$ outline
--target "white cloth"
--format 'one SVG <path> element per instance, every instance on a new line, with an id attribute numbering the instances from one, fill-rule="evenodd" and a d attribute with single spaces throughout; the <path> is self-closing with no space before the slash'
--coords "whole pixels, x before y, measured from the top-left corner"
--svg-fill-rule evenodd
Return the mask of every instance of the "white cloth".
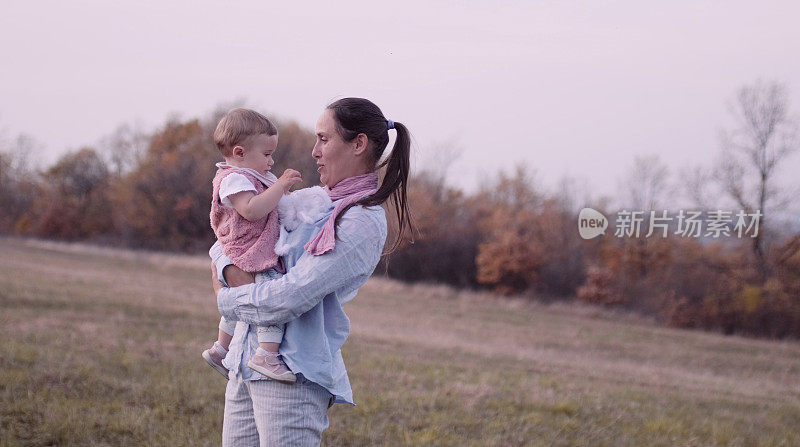
<path id="1" fill-rule="evenodd" d="M 219 194 L 221 204 L 226 207 L 233 208 L 233 205 L 229 197 L 240 192 L 247 191 L 258 192 L 254 184 L 244 175 L 235 172 L 226 176 L 220 183 Z"/>
<path id="2" fill-rule="evenodd" d="M 222 205 L 232 208 L 233 206 L 229 198 L 229 196 L 239 192 L 252 190 L 254 192 L 258 191 L 249 179 L 245 176 L 237 173 L 232 173 L 225 177 L 220 184 L 220 201 Z M 225 162 L 220 162 L 215 165 L 218 168 L 233 168 L 247 173 L 254 176 L 258 180 L 267 188 L 273 185 L 277 181 L 277 177 L 273 173 L 269 172 L 263 174 L 253 169 L 230 165 Z M 232 177 L 235 177 L 229 181 L 227 180 Z"/>
<path id="3" fill-rule="evenodd" d="M 321 218 L 329 216 L 329 213 L 332 202 L 327 192 L 321 186 L 315 186 L 294 191 L 283 197 L 277 206 L 280 224 L 288 231 L 293 231 L 302 223 L 312 224 Z"/>
<path id="4" fill-rule="evenodd" d="M 259 343 L 265 342 L 270 343 L 281 343 L 283 337 L 284 331 L 284 324 L 280 325 L 257 326 L 257 337 Z"/>
<path id="5" fill-rule="evenodd" d="M 227 334 L 233 336 L 235 332 L 236 322 L 235 320 L 231 320 L 225 317 L 221 317 L 220 322 L 218 328 Z"/>

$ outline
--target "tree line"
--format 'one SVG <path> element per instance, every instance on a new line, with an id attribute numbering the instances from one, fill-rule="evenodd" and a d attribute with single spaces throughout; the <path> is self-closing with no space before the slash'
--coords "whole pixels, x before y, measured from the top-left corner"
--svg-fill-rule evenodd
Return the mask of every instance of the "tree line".
<path id="1" fill-rule="evenodd" d="M 576 196 L 574 185 L 567 180 L 553 191 L 537 185 L 531 173 L 522 166 L 510 173 L 498 173 L 494 180 L 472 194 L 446 184 L 444 170 L 433 165 L 417 171 L 410 182 L 409 199 L 417 231 L 403 236 L 408 242 L 382 259 L 379 271 L 400 280 L 435 282 L 550 300 L 578 300 L 599 305 L 633 310 L 652 316 L 667 325 L 778 338 L 800 336 L 800 231 L 781 226 L 776 213 L 797 197 L 774 181 L 796 149 L 796 122 L 790 117 L 786 87 L 761 81 L 741 88 L 731 106 L 737 125 L 723 136 L 719 161 L 712 167 L 696 167 L 683 187 L 697 209 L 707 212 L 721 206 L 721 200 L 749 213 L 763 212 L 757 237 L 711 239 L 674 236 L 674 226 L 669 237 L 616 237 L 610 232 L 588 241 L 577 236 L 578 210 L 589 205 L 611 219 L 623 208 L 609 206 L 607 201 Z M 24 160 L 34 144 L 25 136 L 11 141 L 0 154 L 0 203 L 6 212 L 0 215 L 1 233 L 74 241 L 78 240 L 126 247 L 201 253 L 214 242 L 208 219 L 214 164 L 221 159 L 210 137 L 223 109 L 201 119 L 171 119 L 150 134 L 123 126 L 97 144 L 66 153 L 47 169 L 30 169 Z M 637 159 L 626 177 L 630 197 L 621 198 L 628 210 L 663 210 L 671 196 L 666 186 L 667 170 L 656 157 Z M 302 172 L 305 187 L 320 183 L 314 161 L 309 155 L 315 138 L 312 132 L 291 121 L 279 122 L 279 142 L 274 170 L 279 173 L 289 166 Z"/>

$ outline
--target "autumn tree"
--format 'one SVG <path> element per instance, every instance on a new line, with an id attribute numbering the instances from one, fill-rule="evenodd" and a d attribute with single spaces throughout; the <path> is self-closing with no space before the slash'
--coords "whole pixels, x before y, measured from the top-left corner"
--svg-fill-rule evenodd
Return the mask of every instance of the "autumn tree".
<path id="1" fill-rule="evenodd" d="M 588 200 L 588 190 L 580 188 L 575 179 L 564 176 L 556 186 L 555 190 L 545 195 L 536 218 L 536 224 L 539 240 L 546 255 L 539 269 L 539 290 L 543 293 L 557 297 L 572 297 L 580 285 L 584 282 L 586 271 L 587 244 L 577 234 L 575 225 L 579 211 Z"/>
<path id="2" fill-rule="evenodd" d="M 473 204 L 479 211 L 478 220 L 483 236 L 478 248 L 476 263 L 478 267 L 477 280 L 499 292 L 506 294 L 523 292 L 539 284 L 539 268 L 544 262 L 545 252 L 541 240 L 541 233 L 536 221 L 543 197 L 533 188 L 531 179 L 524 167 L 518 167 L 512 176 L 501 173 L 497 183 L 483 190 L 477 197 Z"/>
<path id="3" fill-rule="evenodd" d="M 147 151 L 141 163 L 118 183 L 114 190 L 114 204 L 127 245 L 164 249 L 197 250 L 211 245 L 212 237 L 209 221 L 209 206 L 211 194 L 211 183 L 215 170 L 214 164 L 220 157 L 211 137 L 210 122 L 204 127 L 200 120 L 196 119 L 183 122 L 173 119 L 151 136 Z"/>
<path id="4" fill-rule="evenodd" d="M 76 151 L 65 154 L 51 167 L 42 174 L 32 209 L 34 216 L 33 232 L 41 236 L 68 239 L 87 239 L 107 235 L 112 232 L 111 205 L 108 197 L 109 173 L 107 165 L 94 148 L 84 147 Z"/>
<path id="5" fill-rule="evenodd" d="M 707 289 L 687 288 L 682 284 L 695 284 L 690 280 L 695 270 L 683 270 L 674 266 L 685 265 L 684 258 L 694 259 L 691 255 L 704 249 L 696 244 L 683 244 L 673 233 L 674 227 L 668 217 L 663 221 L 653 220 L 664 218 L 664 210 L 669 215 L 667 199 L 674 196 L 674 189 L 671 185 L 669 171 L 658 156 L 638 156 L 633 161 L 620 185 L 618 206 L 623 210 L 609 215 L 617 214 L 616 232 L 610 232 L 593 242 L 587 242 L 595 247 L 590 265 L 588 266 L 586 283 L 578 290 L 578 298 L 584 301 L 606 305 L 624 305 L 644 313 L 657 314 L 662 311 L 666 303 L 678 298 L 693 299 L 692 303 L 698 303 L 703 297 Z M 666 232 L 657 225 L 667 224 Z"/>

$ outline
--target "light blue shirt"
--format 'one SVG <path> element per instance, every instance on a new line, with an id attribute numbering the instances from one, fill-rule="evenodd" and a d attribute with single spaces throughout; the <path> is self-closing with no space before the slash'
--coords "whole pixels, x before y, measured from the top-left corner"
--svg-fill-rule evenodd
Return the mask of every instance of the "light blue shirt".
<path id="1" fill-rule="evenodd" d="M 257 275 L 255 284 L 223 289 L 218 294 L 218 305 L 221 315 L 238 323 L 224 365 L 234 374 L 239 373 L 243 380 L 258 380 L 267 378 L 246 366 L 258 346 L 256 326 L 287 323 L 280 347 L 280 353 L 291 370 L 324 387 L 335 396 L 335 402 L 354 405 L 351 388 L 340 349 L 349 335 L 350 321 L 343 309 L 373 272 L 380 258 L 387 234 L 387 226 L 384 210 L 379 206 L 367 208 L 356 206 L 347 211 L 337 226 L 335 249 L 322 255 L 314 256 L 305 251 L 304 246 L 322 227 L 332 213 L 334 206 L 313 224 L 304 223 L 290 233 L 281 227 L 281 244 L 286 243 L 291 247 L 283 259 L 288 272 L 283 276 L 273 270 Z M 209 252 L 221 278 L 224 267 L 232 263 L 216 242 Z"/>

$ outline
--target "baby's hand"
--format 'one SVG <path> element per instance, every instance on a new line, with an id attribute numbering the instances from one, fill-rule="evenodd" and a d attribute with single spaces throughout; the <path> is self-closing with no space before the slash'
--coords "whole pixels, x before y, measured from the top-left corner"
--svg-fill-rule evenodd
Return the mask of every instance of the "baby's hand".
<path id="1" fill-rule="evenodd" d="M 291 169 L 286 169 L 278 180 L 285 193 L 288 193 L 291 186 L 298 182 L 302 181 L 301 175 L 298 171 Z"/>

